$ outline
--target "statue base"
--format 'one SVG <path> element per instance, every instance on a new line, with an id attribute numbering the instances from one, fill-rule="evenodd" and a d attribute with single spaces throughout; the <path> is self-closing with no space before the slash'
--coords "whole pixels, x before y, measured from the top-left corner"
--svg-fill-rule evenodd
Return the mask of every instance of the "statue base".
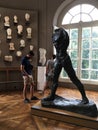
<path id="1" fill-rule="evenodd" d="M 93 117 L 97 117 L 98 115 L 98 113 L 96 105 L 93 101 L 88 101 L 90 102 L 86 104 L 82 104 L 81 101 L 82 100 L 74 99 L 67 99 L 60 96 L 56 95 L 54 100 L 50 101 L 45 101 L 44 98 L 41 100 L 41 104 L 43 107 L 54 108 L 65 110 L 73 112 L 87 116 Z"/>

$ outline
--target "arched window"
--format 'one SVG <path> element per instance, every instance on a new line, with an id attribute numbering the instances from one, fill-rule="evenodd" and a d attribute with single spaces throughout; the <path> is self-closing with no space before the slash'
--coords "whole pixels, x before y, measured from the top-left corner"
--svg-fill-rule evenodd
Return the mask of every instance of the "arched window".
<path id="1" fill-rule="evenodd" d="M 62 25 L 67 24 L 77 23 L 81 21 L 84 22 L 89 22 L 93 21 L 98 20 L 98 17 L 96 17 L 97 12 L 98 14 L 98 9 L 93 6 L 94 5 L 86 4 L 78 4 L 80 5 L 76 5 L 76 6 L 71 8 L 65 15 L 62 22 Z"/>
<path id="2" fill-rule="evenodd" d="M 83 4 L 78 4 L 68 9 L 67 10 L 60 21 L 58 22 L 60 26 L 65 28 L 69 34 L 70 40 L 70 44 L 68 50 L 68 52 L 71 58 L 73 65 L 74 68 L 77 74 L 77 75 L 83 83 L 96 84 L 98 84 L 98 18 L 96 14 L 98 14 L 98 9 L 93 5 L 89 4 L 85 4 L 81 3 Z M 68 78 L 66 72 L 62 69 L 61 75 L 60 78 L 61 81 L 66 80 L 68 81 Z"/>

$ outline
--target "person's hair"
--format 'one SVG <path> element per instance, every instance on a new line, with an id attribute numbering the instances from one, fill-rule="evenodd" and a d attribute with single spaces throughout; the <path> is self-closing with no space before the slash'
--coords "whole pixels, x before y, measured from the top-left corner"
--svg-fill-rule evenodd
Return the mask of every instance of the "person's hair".
<path id="1" fill-rule="evenodd" d="M 34 56 L 34 52 L 33 51 L 29 51 L 29 53 L 27 53 L 31 56 Z"/>
<path id="2" fill-rule="evenodd" d="M 54 54 L 52 56 L 54 60 L 56 57 L 56 55 Z"/>

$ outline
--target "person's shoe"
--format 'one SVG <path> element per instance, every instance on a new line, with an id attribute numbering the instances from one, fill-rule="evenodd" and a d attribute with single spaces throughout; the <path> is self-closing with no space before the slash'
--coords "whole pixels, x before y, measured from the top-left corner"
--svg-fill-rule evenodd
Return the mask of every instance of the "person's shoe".
<path id="1" fill-rule="evenodd" d="M 35 96 L 34 96 L 30 99 L 33 100 L 38 100 L 40 99 Z"/>
<path id="2" fill-rule="evenodd" d="M 30 101 L 27 97 L 25 100 L 24 98 L 24 103 L 30 103 Z"/>

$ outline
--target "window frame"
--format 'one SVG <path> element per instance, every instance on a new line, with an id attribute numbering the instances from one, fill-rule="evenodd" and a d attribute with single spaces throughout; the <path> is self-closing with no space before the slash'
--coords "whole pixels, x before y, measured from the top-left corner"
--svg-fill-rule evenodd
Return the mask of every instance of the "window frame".
<path id="1" fill-rule="evenodd" d="M 65 25 L 61 25 L 62 20 L 64 16 L 68 11 L 69 10 L 75 6 L 81 4 L 88 4 L 92 5 L 96 8 L 98 9 L 98 2 L 97 0 L 93 0 L 93 3 L 92 0 L 81 0 L 77 1 L 79 0 L 73 0 L 75 1 L 72 0 L 68 0 L 70 1 L 66 1 L 62 2 L 62 3 L 58 8 L 54 16 L 53 21 L 53 26 L 64 27 L 65 29 L 78 28 L 80 29 L 81 26 L 86 27 L 87 27 L 88 24 L 88 27 L 97 26 L 98 26 L 98 21 L 93 21 L 93 23 L 91 22 L 85 22 L 87 23 L 80 22 L 75 24 Z M 82 80 L 83 83 L 85 84 L 98 85 L 98 82 L 94 81 L 95 82 Z M 71 82 L 70 79 L 63 78 L 59 77 L 59 81 L 62 82 Z M 82 30 L 81 32 L 80 30 L 79 37 L 83 35 L 81 35 Z M 53 46 L 53 50 L 55 53 L 55 49 Z M 80 49 L 79 53 L 81 51 Z M 80 66 L 79 64 L 78 68 Z M 79 71 L 78 74 L 80 73 Z M 80 41 L 79 42 L 80 44 Z"/>
<path id="2" fill-rule="evenodd" d="M 78 50 L 79 54 L 78 52 L 79 57 L 81 57 L 81 46 L 82 32 L 82 28 L 87 27 L 91 27 L 98 26 L 98 21 L 92 21 L 94 22 L 89 23 L 91 22 L 87 22 L 85 23 L 81 22 L 77 24 L 78 23 L 67 25 L 61 25 L 61 27 L 64 27 L 66 29 L 71 29 L 78 28 L 79 30 L 79 40 L 78 38 L 79 42 L 79 46 Z M 85 84 L 92 84 L 90 85 L 94 84 L 94 85 L 98 84 L 98 81 L 92 80 L 90 80 L 80 79 L 80 71 L 79 71 L 81 68 L 81 61 L 79 61 L 77 67 L 78 65 L 77 71 L 77 75 L 80 80 Z M 69 78 L 63 78 L 65 77 L 62 78 L 60 74 L 59 81 L 64 82 L 69 82 L 70 83 L 71 82 Z"/>

